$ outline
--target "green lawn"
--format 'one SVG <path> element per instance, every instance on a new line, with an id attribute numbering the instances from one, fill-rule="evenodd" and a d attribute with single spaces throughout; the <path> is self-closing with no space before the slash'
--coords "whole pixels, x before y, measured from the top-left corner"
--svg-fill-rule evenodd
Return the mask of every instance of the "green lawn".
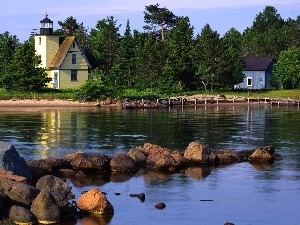
<path id="1" fill-rule="evenodd" d="M 76 99 L 76 90 L 72 89 L 56 90 L 52 89 L 48 89 L 42 92 L 36 92 L 14 91 L 7 91 L 3 89 L 0 89 L 0 99 L 36 99 L 40 98 L 47 99 Z M 300 89 L 295 90 L 257 90 L 249 92 L 247 91 L 241 91 L 237 90 L 233 91 L 206 92 L 200 92 L 184 93 L 179 95 L 189 95 L 200 94 L 215 95 L 236 96 L 245 96 L 261 98 L 267 97 L 274 98 L 285 98 L 300 99 Z M 129 97 L 133 96 L 137 97 L 152 96 L 159 96 L 154 93 L 152 95 L 148 92 L 140 92 L 134 91 L 128 92 L 124 91 L 124 96 Z M 163 97 L 165 96 L 160 96 Z"/>

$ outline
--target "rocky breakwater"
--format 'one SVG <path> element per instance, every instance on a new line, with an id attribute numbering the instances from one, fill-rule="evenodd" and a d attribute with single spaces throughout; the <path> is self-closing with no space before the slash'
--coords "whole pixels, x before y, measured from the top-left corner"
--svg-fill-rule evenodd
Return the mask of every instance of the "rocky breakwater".
<path id="1" fill-rule="evenodd" d="M 64 160 L 49 159 L 46 165 L 39 161 L 37 161 L 41 168 L 41 172 L 35 168 L 34 172 L 36 180 L 32 179 L 32 167 L 28 166 L 25 160 L 21 157 L 13 146 L 0 141 L 0 225 L 2 220 L 10 220 L 16 224 L 32 224 L 36 223 L 43 224 L 54 224 L 64 220 L 75 220 L 78 214 L 77 209 L 86 210 L 82 205 L 82 201 L 86 203 L 88 198 L 90 204 L 93 202 L 94 209 L 87 210 L 88 213 L 113 214 L 113 207 L 107 199 L 105 195 L 98 191 L 98 199 L 92 199 L 83 194 L 78 200 L 78 207 L 75 201 L 70 203 L 70 199 L 74 199 L 74 195 L 71 191 L 71 186 L 65 180 L 53 175 L 49 171 L 50 165 L 56 168 L 64 168 L 69 163 L 64 163 Z M 92 191 L 97 191 L 97 189 L 92 189 Z"/>
<path id="2" fill-rule="evenodd" d="M 260 148 L 251 150 L 235 151 L 230 149 L 212 150 L 197 142 L 192 142 L 183 150 L 172 150 L 150 143 L 146 143 L 142 146 L 137 146 L 127 152 L 118 153 L 113 156 L 108 156 L 101 153 L 88 153 L 79 151 L 66 155 L 64 159 L 54 158 L 35 160 L 25 160 L 19 156 L 16 150 L 13 146 L 0 142 L 0 155 L 2 155 L 0 163 L 2 171 L 0 174 L 0 219 L 9 218 L 15 222 L 21 224 L 30 224 L 37 221 L 43 224 L 57 223 L 59 221 L 67 219 L 76 219 L 78 212 L 85 214 L 102 215 L 110 215 L 110 219 L 114 213 L 114 208 L 106 197 L 106 195 L 96 188 L 92 188 L 78 196 L 78 200 L 70 203 L 70 199 L 75 198 L 68 183 L 63 180 L 64 178 L 76 179 L 80 182 L 88 177 L 96 176 L 98 180 L 97 186 L 101 185 L 105 182 L 116 181 L 124 181 L 132 175 L 141 174 L 147 179 L 152 179 L 151 174 L 155 176 L 161 176 L 160 172 L 167 174 L 172 174 L 186 169 L 186 173 L 196 177 L 200 176 L 197 168 L 203 168 L 202 172 L 207 170 L 208 172 L 219 166 L 243 162 L 248 162 L 256 164 L 271 164 L 278 155 L 276 154 L 273 146 L 267 146 Z M 145 195 L 141 192 L 138 196 L 142 196 L 145 201 Z M 23 169 L 15 169 L 19 166 Z"/>

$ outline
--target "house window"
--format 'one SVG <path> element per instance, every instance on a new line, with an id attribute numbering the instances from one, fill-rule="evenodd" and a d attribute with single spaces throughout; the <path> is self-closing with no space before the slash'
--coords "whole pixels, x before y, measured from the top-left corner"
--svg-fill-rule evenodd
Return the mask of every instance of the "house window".
<path id="1" fill-rule="evenodd" d="M 75 42 L 73 42 L 72 45 L 73 48 L 75 48 Z"/>
<path id="2" fill-rule="evenodd" d="M 39 45 L 41 45 L 41 37 L 39 37 Z"/>
<path id="3" fill-rule="evenodd" d="M 77 70 L 71 70 L 71 82 L 77 81 Z"/>
<path id="4" fill-rule="evenodd" d="M 72 64 L 76 64 L 76 54 L 72 54 Z"/>
<path id="5" fill-rule="evenodd" d="M 252 77 L 247 77 L 247 86 L 252 86 Z"/>

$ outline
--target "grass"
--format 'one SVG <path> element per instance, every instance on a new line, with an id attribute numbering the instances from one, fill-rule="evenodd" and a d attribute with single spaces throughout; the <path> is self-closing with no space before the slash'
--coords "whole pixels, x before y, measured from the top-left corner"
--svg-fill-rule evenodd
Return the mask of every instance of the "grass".
<path id="1" fill-rule="evenodd" d="M 300 99 L 300 88 L 295 90 L 253 90 L 249 92 L 246 90 L 233 90 L 229 91 L 227 90 L 215 92 L 187 92 L 174 95 L 175 96 L 189 95 L 200 94 L 214 95 L 237 96 L 245 96 L 261 98 L 269 97 L 270 98 L 283 98 Z M 4 100 L 9 99 L 39 99 L 37 98 L 44 99 L 76 99 L 77 95 L 76 93 L 77 89 L 65 89 L 61 90 L 53 89 L 46 89 L 41 92 L 36 92 L 14 91 L 7 91 L 4 89 L 0 89 L 0 99 Z M 149 90 L 144 91 L 128 90 L 124 90 L 121 96 L 128 97 L 146 97 L 144 96 L 151 97 L 168 97 L 163 95 L 158 94 Z"/>
<path id="2" fill-rule="evenodd" d="M 58 90 L 56 89 L 46 89 L 40 92 L 19 91 L 8 91 L 4 89 L 0 89 L 0 99 L 4 100 L 9 99 L 35 99 L 39 98 L 46 99 L 75 99 L 76 97 L 76 95 L 75 90 L 71 89 Z"/>

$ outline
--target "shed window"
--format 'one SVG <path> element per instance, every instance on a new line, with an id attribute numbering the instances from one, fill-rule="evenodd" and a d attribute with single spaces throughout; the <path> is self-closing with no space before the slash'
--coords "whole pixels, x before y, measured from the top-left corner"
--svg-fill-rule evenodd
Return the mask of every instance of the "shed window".
<path id="1" fill-rule="evenodd" d="M 252 86 L 252 77 L 247 77 L 247 86 Z"/>
<path id="2" fill-rule="evenodd" d="M 77 70 L 71 70 L 71 82 L 77 81 Z"/>
<path id="3" fill-rule="evenodd" d="M 76 64 L 76 54 L 72 54 L 72 64 Z"/>

